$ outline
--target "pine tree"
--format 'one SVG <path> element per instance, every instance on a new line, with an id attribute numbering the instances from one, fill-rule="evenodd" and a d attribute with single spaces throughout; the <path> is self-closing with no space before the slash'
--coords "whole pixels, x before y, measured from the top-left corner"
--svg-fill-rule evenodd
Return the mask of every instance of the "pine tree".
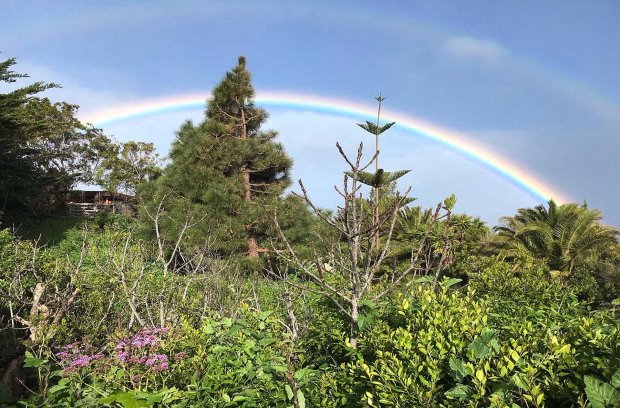
<path id="1" fill-rule="evenodd" d="M 187 122 L 182 126 L 172 147 L 170 156 L 171 162 L 158 182 L 157 190 L 159 202 L 165 197 L 165 202 L 161 207 L 165 208 L 166 215 L 162 231 L 173 241 L 186 220 L 191 217 L 193 228 L 186 235 L 190 242 L 198 243 L 211 236 L 211 247 L 223 255 L 245 254 L 253 259 L 266 250 L 268 232 L 274 212 L 281 201 L 280 196 L 290 183 L 288 175 L 292 162 L 285 152 L 282 145 L 274 141 L 278 132 L 261 130 L 261 125 L 268 119 L 268 113 L 263 109 L 255 106 L 253 101 L 254 91 L 244 57 L 240 57 L 237 66 L 226 74 L 224 78 L 215 88 L 207 104 L 205 121 L 197 125 Z"/>

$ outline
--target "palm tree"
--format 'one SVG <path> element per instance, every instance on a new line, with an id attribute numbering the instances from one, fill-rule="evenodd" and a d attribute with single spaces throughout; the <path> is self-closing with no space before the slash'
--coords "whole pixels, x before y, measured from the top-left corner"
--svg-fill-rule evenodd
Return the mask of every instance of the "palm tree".
<path id="1" fill-rule="evenodd" d="M 494 228 L 497 234 L 495 241 L 498 246 L 500 257 L 527 260 L 543 260 L 549 268 L 552 276 L 568 276 L 573 273 L 575 267 L 589 255 L 601 253 L 612 245 L 617 244 L 620 231 L 600 223 L 602 216 L 600 211 L 589 209 L 586 204 L 578 205 L 574 203 L 559 205 L 550 199 L 547 209 L 544 205 L 539 205 L 534 208 L 519 209 L 514 217 L 502 217 L 500 226 Z"/>

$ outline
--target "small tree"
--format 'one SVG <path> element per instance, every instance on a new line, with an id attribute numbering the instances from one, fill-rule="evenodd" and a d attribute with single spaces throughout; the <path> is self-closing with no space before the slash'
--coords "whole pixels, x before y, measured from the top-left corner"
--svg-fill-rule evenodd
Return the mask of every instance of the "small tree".
<path id="1" fill-rule="evenodd" d="M 290 278 L 291 274 L 277 275 L 291 285 L 327 297 L 348 320 L 350 328 L 349 341 L 352 347 L 356 348 L 360 323 L 360 307 L 367 301 L 375 302 L 391 292 L 409 276 L 433 273 L 421 264 L 425 244 L 433 225 L 443 219 L 449 219 L 451 212 L 456 200 L 453 195 L 436 206 L 430 217 L 426 231 L 419 240 L 411 242 L 409 261 L 393 274 L 388 282 L 379 272 L 392 246 L 392 238 L 400 210 L 408 201 L 409 188 L 403 195 L 397 191 L 389 202 L 379 213 L 376 208 L 381 204 L 376 200 L 364 199 L 360 177 L 377 158 L 377 151 L 368 162 L 362 162 L 363 143 L 360 143 L 355 159 L 351 160 L 337 142 L 337 148 L 350 169 L 345 174 L 342 188 L 335 187 L 343 200 L 343 204 L 336 215 L 327 214 L 319 209 L 309 197 L 302 181 L 300 179 L 301 196 L 323 223 L 335 230 L 340 239 L 327 245 L 328 249 L 326 253 L 320 254 L 315 251 L 309 261 L 302 258 L 288 241 L 279 225 L 277 214 L 274 218 L 274 222 L 286 249 L 279 254 L 285 264 L 291 265 L 301 273 L 300 280 Z M 372 283 L 379 279 L 383 284 L 372 287 Z M 382 240 L 376 240 L 381 232 Z"/>
<path id="2" fill-rule="evenodd" d="M 376 99 L 378 103 L 377 119 L 376 124 L 369 121 L 363 124 L 358 124 L 358 126 L 375 136 L 375 173 L 366 173 L 360 174 L 360 181 L 364 184 L 372 186 L 374 199 L 377 203 L 380 201 L 380 191 L 393 184 L 396 180 L 409 172 L 409 170 L 404 170 L 396 173 L 388 174 L 383 171 L 379 166 L 379 136 L 391 128 L 396 122 L 389 122 L 382 126 L 380 124 L 381 105 L 386 98 L 380 94 Z M 378 222 L 379 215 L 381 210 L 379 205 L 374 207 L 373 218 L 373 222 Z M 375 245 L 379 244 L 380 237 L 378 233 L 375 238 Z"/>
<path id="3" fill-rule="evenodd" d="M 161 172 L 160 166 L 161 162 L 159 156 L 156 152 L 153 143 L 129 141 L 128 142 L 117 144 L 113 144 L 107 155 L 103 159 L 101 164 L 97 170 L 95 181 L 106 189 L 113 191 L 122 191 L 127 194 L 137 195 L 140 186 L 144 183 L 155 179 L 160 176 Z"/>
<path id="4" fill-rule="evenodd" d="M 278 132 L 260 129 L 268 117 L 268 112 L 253 103 L 254 91 L 244 57 L 240 57 L 237 64 L 212 91 L 213 96 L 207 103 L 205 120 L 199 124 L 185 123 L 179 131 L 170 153 L 170 162 L 156 184 L 153 206 L 169 191 L 175 191 L 175 200 L 170 200 L 165 210 L 166 216 L 175 222 L 162 224 L 162 234 L 170 239 L 179 236 L 178 228 L 188 212 L 202 221 L 186 234 L 188 242 L 201 242 L 207 235 L 215 239 L 215 249 L 222 255 L 245 255 L 256 259 L 268 243 L 271 217 L 275 208 L 283 205 L 282 194 L 289 185 L 288 173 L 292 164 L 282 145 L 275 140 Z"/>

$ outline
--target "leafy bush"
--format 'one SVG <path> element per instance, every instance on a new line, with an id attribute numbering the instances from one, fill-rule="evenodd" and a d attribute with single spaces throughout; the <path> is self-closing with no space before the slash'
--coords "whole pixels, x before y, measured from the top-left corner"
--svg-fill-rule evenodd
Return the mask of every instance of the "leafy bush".
<path id="1" fill-rule="evenodd" d="M 584 398 L 584 375 L 593 375 L 607 379 L 620 362 L 618 322 L 606 311 L 592 312 L 574 300 L 565 305 L 555 304 L 551 308 L 564 308 L 568 310 L 517 315 L 506 314 L 504 309 L 494 310 L 494 299 L 477 297 L 474 290 L 451 291 L 445 283 L 439 292 L 421 284 L 397 299 L 397 313 L 403 318 L 398 325 L 377 324 L 372 331 L 365 333 L 360 342 L 360 352 L 352 363 L 346 365 L 350 375 L 358 382 L 356 394 L 351 396 L 371 406 L 512 406 L 563 406 Z"/>
<path id="2" fill-rule="evenodd" d="M 40 396 L 31 398 L 28 403 L 33 406 L 43 403 L 47 406 L 90 406 L 98 404 L 114 404 L 126 407 L 162 405 L 169 406 L 185 406 L 189 400 L 192 406 L 242 406 L 246 407 L 267 406 L 286 406 L 295 398 L 305 402 L 304 387 L 313 378 L 313 372 L 305 367 L 294 371 L 291 355 L 292 350 L 276 318 L 268 312 L 258 313 L 245 312 L 240 319 L 222 318 L 216 315 L 205 319 L 199 328 L 184 323 L 179 330 L 159 329 L 144 329 L 135 333 L 115 336 L 102 348 L 95 348 L 85 343 L 75 343 L 62 347 L 58 353 L 47 357 L 59 368 L 52 375 L 58 381 Z M 36 360 L 33 365 L 40 364 L 42 360 Z"/>

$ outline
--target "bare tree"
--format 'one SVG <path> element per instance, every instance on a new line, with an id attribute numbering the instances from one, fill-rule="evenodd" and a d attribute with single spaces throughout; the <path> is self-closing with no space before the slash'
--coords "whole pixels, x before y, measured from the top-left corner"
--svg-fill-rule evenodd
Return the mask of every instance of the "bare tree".
<path id="1" fill-rule="evenodd" d="M 52 337 L 56 327 L 64 317 L 68 314 L 82 289 L 83 277 L 82 265 L 87 248 L 86 235 L 87 231 L 84 226 L 83 233 L 83 239 L 79 259 L 73 262 L 68 255 L 65 263 L 56 260 L 52 276 L 43 276 L 38 273 L 38 259 L 41 251 L 36 242 L 32 246 L 31 253 L 25 263 L 14 263 L 14 273 L 8 287 L 8 299 L 10 318 L 10 328 L 27 330 L 29 340 L 34 344 L 45 342 L 46 338 Z M 28 288 L 26 282 L 31 281 L 33 277 L 35 281 L 34 287 Z M 15 241 L 15 247 L 20 246 L 19 242 Z M 17 310 L 13 305 L 19 305 Z M 16 326 L 17 322 L 21 327 Z"/>
<path id="2" fill-rule="evenodd" d="M 275 273 L 279 278 L 286 280 L 289 285 L 327 297 L 350 322 L 349 342 L 353 348 L 357 347 L 360 311 L 363 300 L 377 301 L 392 291 L 409 276 L 433 273 L 423 261 L 424 250 L 428 236 L 433 225 L 443 219 L 449 219 L 455 200 L 453 196 L 438 204 L 426 226 L 426 231 L 418 241 L 412 242 L 409 259 L 388 281 L 381 272 L 381 268 L 390 251 L 394 230 L 400 209 L 407 203 L 408 189 L 402 196 L 398 191 L 388 207 L 378 215 L 375 206 L 379 205 L 378 200 L 368 200 L 364 198 L 358 176 L 374 162 L 378 152 L 368 161 L 362 163 L 363 144 L 360 143 L 355 159 L 351 160 L 337 142 L 337 148 L 350 169 L 345 175 L 342 188 L 334 187 L 344 201 L 335 215 L 329 215 L 319 209 L 310 198 L 300 179 L 301 196 L 320 220 L 336 230 L 341 239 L 332 243 L 327 253 L 320 254 L 315 251 L 310 260 L 302 259 L 287 239 L 281 228 L 276 215 L 274 221 L 279 236 L 285 247 L 279 254 L 280 258 L 300 272 L 302 279 L 295 279 Z M 374 281 L 381 281 L 381 285 L 371 286 Z M 437 264 L 443 268 L 445 260 Z M 381 240 L 376 239 L 381 232 Z"/>
<path id="3" fill-rule="evenodd" d="M 129 329 L 135 324 L 144 327 L 160 327 L 179 324 L 182 315 L 198 317 L 206 314 L 216 303 L 222 303 L 222 279 L 217 279 L 226 272 L 228 279 L 234 279 L 229 262 L 220 259 L 211 249 L 212 240 L 208 236 L 201 244 L 188 246 L 185 241 L 187 234 L 203 219 L 193 220 L 189 211 L 174 240 L 168 240 L 162 232 L 162 224 L 166 218 L 165 205 L 169 194 L 165 194 L 152 211 L 145 207 L 145 212 L 155 236 L 152 240 L 142 240 L 131 228 L 108 249 L 107 263 L 100 265 L 100 271 L 108 276 L 118 287 L 121 300 L 126 304 L 129 315 L 126 322 Z M 191 298 L 195 297 L 199 292 L 201 299 Z"/>
<path id="4" fill-rule="evenodd" d="M 8 316 L 0 315 L 0 337 L 7 338 L 17 335 L 17 338 L 24 338 L 27 334 L 28 346 L 34 348 L 45 348 L 61 325 L 61 321 L 70 313 L 84 287 L 83 263 L 88 244 L 84 237 L 78 260 L 73 260 L 68 256 L 64 259 L 56 259 L 50 269 L 45 272 L 41 271 L 41 249 L 37 242 L 31 243 L 14 239 L 11 244 L 12 273 L 0 277 L 0 281 L 5 280 L 0 290 L 0 300 L 8 310 Z M 15 344 L 12 360 L 8 363 L 1 379 L 0 384 L 15 398 L 25 390 L 25 374 L 23 370 L 24 358 L 24 348 Z"/>

